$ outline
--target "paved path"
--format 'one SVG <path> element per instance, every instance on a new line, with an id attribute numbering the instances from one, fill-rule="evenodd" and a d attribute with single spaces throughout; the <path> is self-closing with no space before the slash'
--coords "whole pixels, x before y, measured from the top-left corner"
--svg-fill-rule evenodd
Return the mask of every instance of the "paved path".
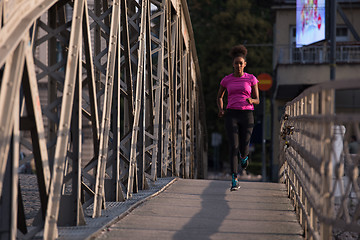
<path id="1" fill-rule="evenodd" d="M 250 182 L 242 182 L 240 190 L 233 192 L 229 191 L 229 181 L 203 180 L 192 180 L 178 179 L 173 185 L 157 196 L 144 203 L 119 221 L 97 235 L 97 239 L 172 239 L 176 240 L 237 239 L 259 239 L 263 240 L 268 239 L 291 239 L 302 239 L 302 231 L 286 193 L 285 185 L 274 183 Z"/>

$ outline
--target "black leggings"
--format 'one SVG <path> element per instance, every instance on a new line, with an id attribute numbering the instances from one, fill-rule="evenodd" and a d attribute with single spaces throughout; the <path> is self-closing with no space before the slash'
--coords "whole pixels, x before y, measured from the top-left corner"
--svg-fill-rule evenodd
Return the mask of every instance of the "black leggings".
<path id="1" fill-rule="evenodd" d="M 250 140 L 252 133 L 254 125 L 254 118 L 252 110 L 238 110 L 228 109 L 226 114 L 225 123 L 227 134 L 229 141 L 230 157 L 230 161 L 232 174 L 237 174 L 238 170 L 238 163 L 239 155 L 238 157 L 239 151 L 242 157 L 249 155 L 249 148 Z"/>

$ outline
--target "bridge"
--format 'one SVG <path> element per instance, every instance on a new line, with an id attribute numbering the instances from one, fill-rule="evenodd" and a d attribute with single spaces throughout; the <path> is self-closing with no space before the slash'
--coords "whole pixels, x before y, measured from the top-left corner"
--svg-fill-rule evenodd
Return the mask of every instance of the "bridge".
<path id="1" fill-rule="evenodd" d="M 264 212 L 274 201 L 284 203 L 291 227 L 283 231 L 264 231 L 275 239 L 282 234 L 284 239 L 304 236 L 308 239 L 328 239 L 340 233 L 359 234 L 359 155 L 347 152 L 347 133 L 356 132 L 359 139 L 359 114 L 350 112 L 339 114 L 335 112 L 335 92 L 344 89 L 360 89 L 359 80 L 315 86 L 287 105 L 280 139 L 282 168 L 280 172 L 282 183 L 243 183 L 242 190 L 231 195 L 226 181 L 194 180 L 205 177 L 207 166 L 207 154 L 205 110 L 200 74 L 190 17 L 185 0 L 90 0 L 43 0 L 0 1 L 0 189 L 0 239 L 62 238 L 64 227 L 90 227 L 92 221 L 99 221 L 112 210 L 111 205 L 129 204 L 131 209 L 146 201 L 141 199 L 135 206 L 133 201 L 146 193 L 159 195 L 148 200 L 155 202 L 174 194 L 170 200 L 187 193 L 198 197 L 191 203 L 199 207 L 201 217 L 208 216 L 206 211 L 216 208 L 216 198 L 232 217 L 235 211 L 250 218 L 239 219 L 249 232 L 232 232 L 233 236 L 253 237 L 266 236 L 255 229 L 249 230 L 251 218 L 243 208 L 235 208 L 238 201 L 263 203 L 251 206 Z M 216 223 L 206 225 L 213 235 L 228 221 L 224 212 L 213 216 Z M 36 173 L 34 180 L 23 179 L 17 170 L 31 162 Z M 198 224 L 188 215 L 189 222 L 178 230 L 178 239 Z M 278 200 L 265 201 L 264 196 L 273 190 Z M 278 211 L 272 211 L 267 219 L 277 221 Z M 122 225 L 132 221 L 130 215 L 121 219 Z M 28 190 L 34 192 L 33 199 L 26 200 Z M 186 203 L 180 197 L 175 204 Z M 148 211 L 145 204 L 138 209 Z M 33 216 L 29 217 L 28 208 L 32 209 Z M 26 182 L 35 185 L 26 189 Z M 295 224 L 296 212 L 299 223 Z M 173 183 L 165 189 L 167 182 Z M 207 239 L 211 235 L 205 232 Z"/>

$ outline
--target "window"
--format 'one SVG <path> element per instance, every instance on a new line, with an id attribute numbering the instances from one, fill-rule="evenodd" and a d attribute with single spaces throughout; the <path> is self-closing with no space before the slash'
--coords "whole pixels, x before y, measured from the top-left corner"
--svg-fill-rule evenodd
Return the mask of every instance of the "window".
<path id="1" fill-rule="evenodd" d="M 300 53 L 301 55 L 299 48 L 296 48 L 296 25 L 292 25 L 291 27 L 290 25 L 290 52 L 289 50 L 290 56 L 290 63 L 295 63 L 300 61 Z"/>
<path id="2" fill-rule="evenodd" d="M 348 30 L 346 26 L 337 26 L 336 29 L 336 41 L 339 42 L 344 42 L 349 41 L 349 35 Z"/>

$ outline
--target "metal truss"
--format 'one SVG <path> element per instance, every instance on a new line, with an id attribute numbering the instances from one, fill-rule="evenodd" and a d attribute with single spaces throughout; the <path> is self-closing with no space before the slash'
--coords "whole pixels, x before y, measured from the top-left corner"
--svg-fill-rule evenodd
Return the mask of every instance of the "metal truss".
<path id="1" fill-rule="evenodd" d="M 148 187 L 148 181 L 156 181 L 158 177 L 175 176 L 187 178 L 203 177 L 206 170 L 206 131 L 200 75 L 190 18 L 185 0 L 100 0 L 88 1 L 84 0 L 62 1 L 39 0 L 35 1 L 0 1 L 0 198 L 0 236 L 7 239 L 30 238 L 42 230 L 44 239 L 55 239 L 58 235 L 58 225 L 86 225 L 85 216 L 99 217 L 107 202 L 128 200 L 135 193 Z M 29 162 L 34 163 L 41 206 L 31 228 L 27 224 L 18 173 L 19 166 Z"/>

